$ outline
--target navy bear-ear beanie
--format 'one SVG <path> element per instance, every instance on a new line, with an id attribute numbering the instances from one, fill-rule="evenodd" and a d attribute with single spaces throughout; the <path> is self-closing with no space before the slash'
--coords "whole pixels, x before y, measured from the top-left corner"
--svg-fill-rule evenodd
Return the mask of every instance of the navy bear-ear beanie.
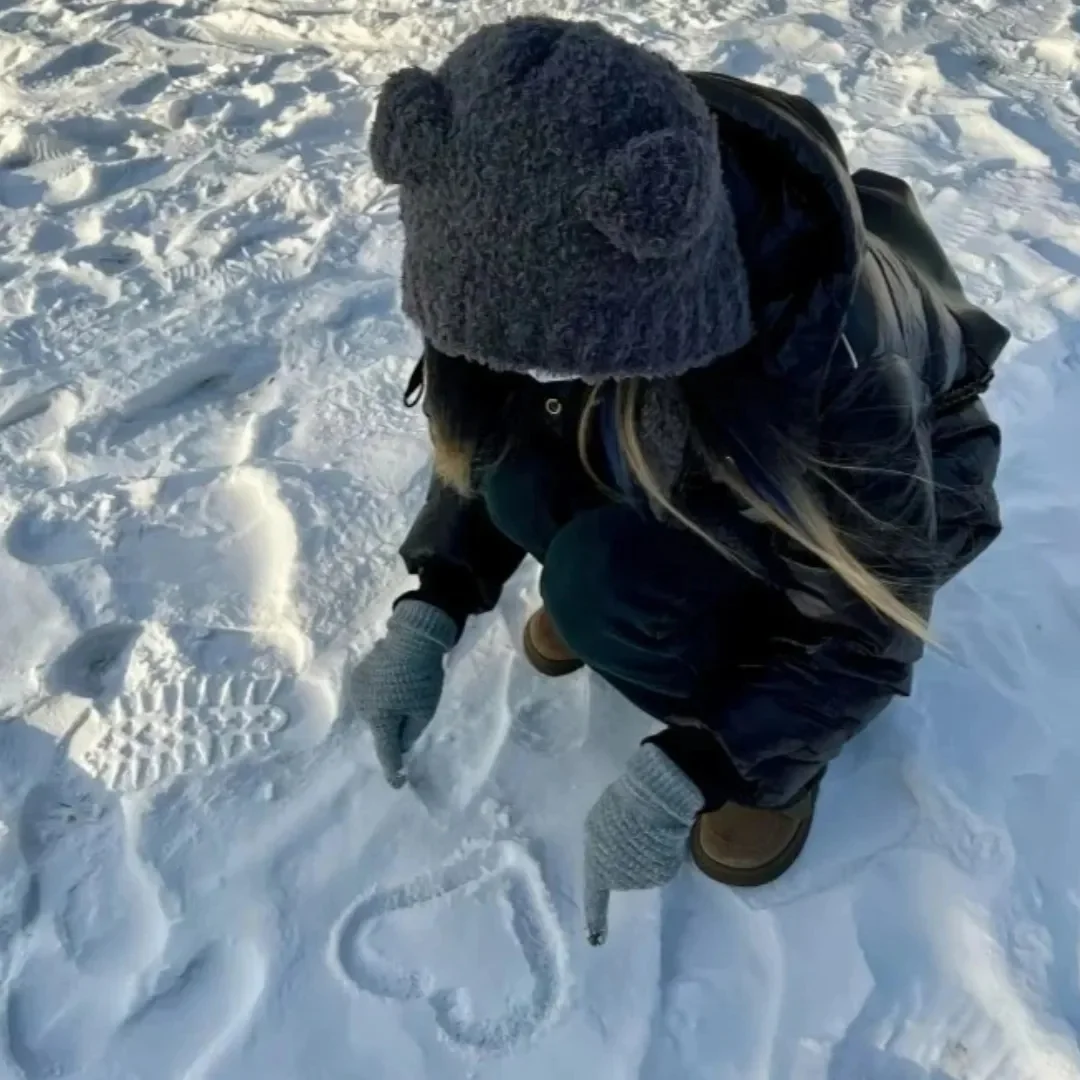
<path id="1" fill-rule="evenodd" d="M 587 378 L 678 375 L 743 347 L 752 336 L 748 284 L 724 182 L 722 158 L 710 112 L 688 78 L 665 59 L 609 33 L 598 24 L 520 17 L 482 28 L 463 41 L 434 73 L 411 67 L 393 74 L 382 88 L 369 142 L 373 165 L 380 178 L 399 185 L 405 240 L 402 280 L 403 309 L 437 349 L 500 369 Z"/>

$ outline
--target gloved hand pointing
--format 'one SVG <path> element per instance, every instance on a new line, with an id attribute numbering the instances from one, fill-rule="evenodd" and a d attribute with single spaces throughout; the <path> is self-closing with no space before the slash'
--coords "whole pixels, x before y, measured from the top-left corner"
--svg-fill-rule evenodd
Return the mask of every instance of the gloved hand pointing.
<path id="1" fill-rule="evenodd" d="M 397 789 L 405 784 L 404 756 L 434 717 L 442 692 L 444 680 L 444 657 L 458 637 L 458 629 L 453 619 L 440 609 L 422 601 L 409 599 L 398 602 L 389 620 L 385 635 L 353 669 L 347 683 L 347 695 L 353 711 L 366 721 L 372 730 L 377 757 L 389 783 Z"/>
<path id="2" fill-rule="evenodd" d="M 675 877 L 686 858 L 693 821 L 704 806 L 704 798 L 697 786 L 657 747 L 648 743 L 634 751 L 623 775 L 606 789 L 587 816 L 585 828 L 585 915 L 590 944 L 600 945 L 606 940 L 610 891 L 642 889 L 665 885 Z"/>

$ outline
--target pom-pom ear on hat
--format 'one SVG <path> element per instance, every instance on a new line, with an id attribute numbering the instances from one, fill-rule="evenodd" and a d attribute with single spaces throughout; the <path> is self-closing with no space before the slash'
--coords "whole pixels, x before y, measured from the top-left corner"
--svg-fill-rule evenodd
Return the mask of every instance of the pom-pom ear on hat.
<path id="1" fill-rule="evenodd" d="M 618 248 L 639 260 L 676 257 L 687 251 L 709 228 L 721 196 L 721 166 L 718 146 L 689 129 L 669 129 L 636 137 L 609 155 L 598 176 L 590 183 L 581 197 L 586 218 Z"/>
<path id="2" fill-rule="evenodd" d="M 381 91 L 370 136 L 370 152 L 375 173 L 385 182 L 397 184 L 422 184 L 436 165 L 451 124 L 451 100 L 448 90 L 436 76 L 415 66 L 397 71 L 388 78 Z"/>

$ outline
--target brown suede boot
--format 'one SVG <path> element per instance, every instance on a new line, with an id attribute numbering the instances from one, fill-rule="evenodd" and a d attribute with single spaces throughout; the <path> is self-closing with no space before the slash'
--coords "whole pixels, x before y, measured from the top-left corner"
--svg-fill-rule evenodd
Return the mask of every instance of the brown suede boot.
<path id="1" fill-rule="evenodd" d="M 545 608 L 542 607 L 528 619 L 523 636 L 523 647 L 526 658 L 541 673 L 550 677 L 559 677 L 575 672 L 584 666 L 583 662 L 571 652 L 559 634 Z"/>
<path id="2" fill-rule="evenodd" d="M 812 822 L 817 793 L 817 785 L 789 808 L 781 810 L 762 810 L 729 803 L 717 810 L 700 815 L 694 826 L 691 837 L 691 850 L 695 863 L 709 877 L 723 884 L 748 887 L 767 884 L 777 879 L 794 863 L 806 843 Z"/>

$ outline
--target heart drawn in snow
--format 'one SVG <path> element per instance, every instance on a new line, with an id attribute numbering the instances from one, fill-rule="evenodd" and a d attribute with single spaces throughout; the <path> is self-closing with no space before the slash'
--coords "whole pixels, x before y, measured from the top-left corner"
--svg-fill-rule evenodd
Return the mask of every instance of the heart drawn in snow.
<path id="1" fill-rule="evenodd" d="M 568 999 L 569 969 L 567 946 L 537 865 L 517 843 L 502 841 L 447 863 L 434 872 L 361 898 L 344 914 L 336 930 L 335 953 L 344 976 L 359 989 L 386 998 L 403 1001 L 426 1000 L 440 1029 L 451 1041 L 465 1048 L 493 1053 L 505 1052 L 538 1033 L 556 1018 Z M 522 954 L 532 986 L 531 994 L 510 1002 L 503 1014 L 494 1018 L 475 1018 L 473 996 L 466 988 L 447 985 L 422 962 L 399 966 L 377 953 L 370 940 L 376 927 L 417 909 L 436 920 L 435 930 L 424 934 L 436 952 L 454 940 L 438 930 L 439 915 L 456 899 L 480 900 L 482 892 L 489 921 L 506 913 L 508 927 Z M 472 965 L 489 963 L 489 957 L 470 953 Z"/>

